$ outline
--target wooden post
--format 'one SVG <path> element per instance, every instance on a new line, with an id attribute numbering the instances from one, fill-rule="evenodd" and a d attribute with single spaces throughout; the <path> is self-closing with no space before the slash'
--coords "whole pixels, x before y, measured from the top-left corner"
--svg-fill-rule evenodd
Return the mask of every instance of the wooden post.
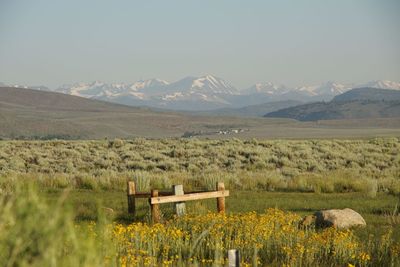
<path id="1" fill-rule="evenodd" d="M 219 213 L 225 213 L 225 197 L 218 197 L 217 200 L 217 208 Z M 218 182 L 216 185 L 217 192 L 218 191 L 224 191 L 225 189 L 224 183 L 222 182 Z"/>
<path id="2" fill-rule="evenodd" d="M 231 267 L 239 267 L 240 265 L 240 255 L 239 250 L 233 249 L 229 250 L 228 251 L 228 266 Z"/>
<path id="3" fill-rule="evenodd" d="M 185 213 L 185 203 L 183 202 L 178 202 L 175 204 L 176 214 L 178 216 L 183 216 Z M 184 195 L 183 185 L 173 185 L 173 191 L 174 195 Z"/>
<path id="4" fill-rule="evenodd" d="M 151 207 L 151 211 L 152 221 L 154 223 L 159 223 L 160 221 L 160 213 L 159 204 L 151 204 L 151 201 L 150 203 Z M 158 197 L 158 190 L 151 190 L 151 197 Z"/>
<path id="5" fill-rule="evenodd" d="M 135 215 L 135 196 L 136 192 L 135 187 L 135 183 L 132 181 L 128 181 L 127 184 L 127 191 L 128 209 L 128 213 Z"/>

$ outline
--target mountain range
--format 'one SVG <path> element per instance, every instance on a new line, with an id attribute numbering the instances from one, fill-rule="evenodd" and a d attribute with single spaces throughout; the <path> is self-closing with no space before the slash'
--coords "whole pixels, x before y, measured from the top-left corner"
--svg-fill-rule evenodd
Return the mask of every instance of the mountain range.
<path id="1" fill-rule="evenodd" d="M 0 139 L 92 139 L 145 137 L 152 138 L 177 137 L 222 138 L 230 137 L 245 138 L 311 138 L 348 137 L 398 136 L 400 132 L 400 122 L 398 118 L 344 120 L 336 121 L 301 122 L 296 120 L 275 118 L 218 116 L 201 115 L 193 116 L 187 113 L 166 111 L 160 112 L 153 109 L 128 106 L 54 92 L 0 86 Z M 245 109 L 246 113 L 255 111 L 260 112 L 271 106 L 262 106 Z"/>
<path id="2" fill-rule="evenodd" d="M 245 117 L 261 117 L 268 113 L 282 109 L 299 105 L 304 104 L 304 103 L 300 101 L 288 100 L 283 101 L 269 102 L 261 104 L 245 106 L 246 107 L 232 108 L 223 108 L 211 110 L 187 111 L 188 114 L 196 115 L 213 116 L 222 116 Z"/>
<path id="3" fill-rule="evenodd" d="M 356 88 L 334 97 L 330 102 L 318 102 L 295 106 L 282 109 L 268 113 L 263 117 L 276 118 L 289 118 L 301 121 L 307 121 L 347 119 L 363 119 L 386 118 L 400 118 L 400 90 L 393 90 L 370 88 Z"/>
<path id="4" fill-rule="evenodd" d="M 152 79 L 139 81 L 132 83 L 106 83 L 98 81 L 87 83 L 79 83 L 64 85 L 52 90 L 44 86 L 32 86 L 10 85 L 8 86 L 27 88 L 48 91 L 53 91 L 76 96 L 134 106 L 145 106 L 164 109 L 198 111 L 221 109 L 242 108 L 248 106 L 255 106 L 267 103 L 286 103 L 282 108 L 286 107 L 289 100 L 296 106 L 300 102 L 330 101 L 336 96 L 348 91 L 353 88 L 370 87 L 384 89 L 400 90 L 400 83 L 389 81 L 374 81 L 363 84 L 343 84 L 331 81 L 319 85 L 307 86 L 289 87 L 282 85 L 276 85 L 270 82 L 262 83 L 257 83 L 246 89 L 239 90 L 227 81 L 218 77 L 211 75 L 206 75 L 199 77 L 187 77 L 175 82 L 170 82 L 159 79 Z"/>

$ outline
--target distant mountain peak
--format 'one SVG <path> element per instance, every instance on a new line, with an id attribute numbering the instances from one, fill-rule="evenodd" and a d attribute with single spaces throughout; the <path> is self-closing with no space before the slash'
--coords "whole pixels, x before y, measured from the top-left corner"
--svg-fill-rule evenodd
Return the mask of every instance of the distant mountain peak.
<path id="1" fill-rule="evenodd" d="M 205 89 L 206 91 L 223 94 L 234 94 L 238 93 L 236 89 L 233 86 L 223 79 L 209 74 L 207 74 L 207 75 L 196 78 L 194 78 L 192 82 L 191 89 Z"/>
<path id="2" fill-rule="evenodd" d="M 101 86 L 105 84 L 104 82 L 97 80 L 95 81 L 94 81 L 90 84 L 93 86 Z"/>
<path id="3" fill-rule="evenodd" d="M 303 95 L 312 97 L 313 96 L 334 96 L 342 93 L 352 88 L 351 86 L 342 84 L 332 81 L 328 81 L 328 82 L 317 85 L 305 86 L 301 86 L 290 89 L 284 86 L 278 86 L 270 82 L 261 83 L 257 83 L 251 87 L 244 91 L 248 94 L 255 93 L 263 93 L 271 95 L 280 95 L 294 93 L 298 93 Z"/>
<path id="4" fill-rule="evenodd" d="M 351 89 L 352 87 L 351 85 L 338 83 L 334 81 L 327 81 L 329 82 L 322 83 L 318 85 L 305 86 L 297 87 L 293 90 L 298 91 L 307 94 L 310 96 L 328 96 L 332 97 L 336 95 L 341 94 Z"/>
<path id="5" fill-rule="evenodd" d="M 336 95 L 341 94 L 351 89 L 351 85 L 341 84 L 333 81 L 329 81 L 327 82 L 322 84 L 315 89 L 314 92 L 321 95 L 321 94 L 332 95 L 332 96 Z"/>
<path id="6" fill-rule="evenodd" d="M 247 94 L 263 94 L 261 93 L 272 95 L 278 94 L 283 94 L 287 92 L 289 90 L 284 86 L 278 86 L 271 82 L 258 82 L 246 90 L 242 91 Z"/>
<path id="7" fill-rule="evenodd" d="M 330 101 L 336 96 L 346 92 L 352 88 L 367 87 L 400 90 L 400 83 L 384 80 L 378 80 L 358 85 L 329 81 L 315 85 L 292 87 L 287 87 L 283 85 L 278 85 L 271 82 L 258 82 L 249 88 L 239 91 L 231 84 L 227 81 L 212 74 L 207 74 L 197 77 L 189 76 L 174 82 L 170 82 L 156 78 L 141 80 L 131 83 L 107 83 L 99 80 L 90 82 L 80 82 L 68 85 L 63 85 L 53 91 L 88 98 L 97 99 L 130 105 L 135 105 L 176 109 L 201 110 L 207 110 L 219 108 L 231 108 L 248 106 L 271 102 L 292 100 L 301 102 Z M 30 88 L 40 90 L 50 90 L 43 86 L 34 87 L 30 86 L 12 85 L 8 85 L 11 87 L 17 87 Z"/>
<path id="8" fill-rule="evenodd" d="M 396 82 L 385 80 L 375 80 L 364 84 L 358 85 L 354 88 L 374 88 L 385 89 L 400 90 L 400 82 Z"/>
<path id="9" fill-rule="evenodd" d="M 164 86 L 169 84 L 169 82 L 157 78 L 153 78 L 153 79 L 144 80 L 140 80 L 136 82 L 133 84 L 134 88 L 138 89 L 142 89 L 150 87 L 160 86 Z"/>

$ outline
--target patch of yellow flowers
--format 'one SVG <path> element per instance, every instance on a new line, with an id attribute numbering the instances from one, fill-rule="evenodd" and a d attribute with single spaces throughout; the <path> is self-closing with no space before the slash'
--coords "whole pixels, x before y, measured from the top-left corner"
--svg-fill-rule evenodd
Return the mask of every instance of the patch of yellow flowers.
<path id="1" fill-rule="evenodd" d="M 362 242 L 358 240 L 351 230 L 337 230 L 333 228 L 322 230 L 300 227 L 299 223 L 301 219 L 298 215 L 276 209 L 268 209 L 263 215 L 252 212 L 243 214 L 227 215 L 210 213 L 206 215 L 180 217 L 162 224 L 154 224 L 136 223 L 129 225 L 116 224 L 112 226 L 112 237 L 117 247 L 117 259 L 120 266 L 218 266 L 227 264 L 226 253 L 228 249 L 238 249 L 241 254 L 242 266 L 258 266 L 272 265 L 277 266 L 366 266 L 373 265 L 372 253 L 381 256 L 396 260 L 400 255 L 400 244 L 393 244 L 389 235 L 382 237 L 382 243 L 375 245 L 370 242 Z M 387 250 L 384 251 L 377 246 L 387 246 Z"/>

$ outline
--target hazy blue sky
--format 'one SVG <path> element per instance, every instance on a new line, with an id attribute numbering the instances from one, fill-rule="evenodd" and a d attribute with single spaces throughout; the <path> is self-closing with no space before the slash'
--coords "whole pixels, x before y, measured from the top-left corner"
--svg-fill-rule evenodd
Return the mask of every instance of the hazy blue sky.
<path id="1" fill-rule="evenodd" d="M 268 81 L 289 85 L 312 84 L 330 80 L 342 82 L 361 82 L 378 79 L 400 80 L 400 0 L 340 0 L 324 1 L 320 0 L 266 1 L 203 0 L 199 1 L 183 0 L 106 1 L 70 0 L 0 0 L 0 81 L 33 85 L 45 84 L 52 87 L 71 82 L 101 80 L 107 82 L 128 82 L 155 77 L 173 81 L 188 75 L 198 76 L 208 73 L 224 78 L 239 88 L 247 87 L 257 81 Z"/>

